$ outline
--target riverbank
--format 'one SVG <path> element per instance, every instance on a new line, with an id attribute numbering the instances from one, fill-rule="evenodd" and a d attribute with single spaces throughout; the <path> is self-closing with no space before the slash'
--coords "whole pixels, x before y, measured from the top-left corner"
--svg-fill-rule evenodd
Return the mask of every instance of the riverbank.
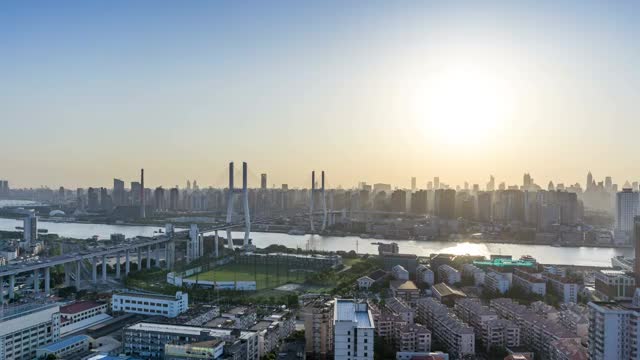
<path id="1" fill-rule="evenodd" d="M 306 250 L 327 251 L 354 251 L 360 254 L 378 254 L 378 243 L 388 243 L 395 242 L 399 244 L 401 253 L 409 253 L 421 256 L 428 256 L 435 253 L 449 253 L 459 255 L 471 254 L 489 257 L 493 255 L 510 255 L 516 258 L 525 255 L 532 256 L 542 263 L 610 267 L 612 257 L 619 256 L 633 257 L 633 250 L 629 248 L 597 247 L 555 247 L 546 245 L 511 243 L 486 242 L 469 239 L 455 239 L 458 241 L 430 241 L 364 239 L 357 236 L 350 236 L 338 237 L 314 235 L 293 235 L 268 232 L 263 233 L 252 232 L 252 242 L 256 247 L 264 248 L 273 244 L 281 245 L 291 248 L 298 248 Z M 158 232 L 159 226 L 114 225 L 83 223 L 46 222 L 41 221 L 40 228 L 48 229 L 49 233 L 65 237 L 80 239 L 87 239 L 97 235 L 99 239 L 109 239 L 112 233 L 122 233 L 127 237 L 146 236 L 151 237 Z M 11 219 L 0 218 L 0 230 L 14 231 L 16 226 L 22 226 L 22 221 Z M 234 238 L 243 238 L 243 232 L 235 231 L 231 233 Z"/>

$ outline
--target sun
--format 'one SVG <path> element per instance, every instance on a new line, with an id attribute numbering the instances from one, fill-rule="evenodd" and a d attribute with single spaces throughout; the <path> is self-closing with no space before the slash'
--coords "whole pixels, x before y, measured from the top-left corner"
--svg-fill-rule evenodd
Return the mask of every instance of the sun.
<path id="1" fill-rule="evenodd" d="M 416 99 L 419 121 L 424 129 L 432 137 L 443 143 L 456 145 L 467 144 L 478 144 L 486 141 L 494 135 L 508 122 L 514 108 L 513 89 L 508 80 L 498 71 L 484 68 L 472 64 L 449 66 L 426 77 L 421 89 L 416 92 Z"/>

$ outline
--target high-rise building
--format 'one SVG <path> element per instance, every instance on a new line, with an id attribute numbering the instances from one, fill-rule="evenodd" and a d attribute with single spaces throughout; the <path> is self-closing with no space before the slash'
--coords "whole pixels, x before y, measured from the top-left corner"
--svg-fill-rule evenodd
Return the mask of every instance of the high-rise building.
<path id="1" fill-rule="evenodd" d="M 179 198 L 179 191 L 178 187 L 175 187 L 170 189 L 169 198 L 169 210 L 173 211 L 178 210 Z"/>
<path id="2" fill-rule="evenodd" d="M 417 181 L 416 177 L 412 177 L 411 180 L 411 188 L 412 192 L 416 191 L 416 181 Z"/>
<path id="3" fill-rule="evenodd" d="M 115 206 L 120 206 L 125 204 L 125 185 L 123 180 L 113 178 L 113 186 L 112 199 Z"/>
<path id="4" fill-rule="evenodd" d="M 592 187 L 594 183 L 592 174 L 589 170 L 587 177 L 585 189 L 588 190 L 590 190 Z"/>
<path id="5" fill-rule="evenodd" d="M 639 193 L 633 192 L 631 188 L 626 188 L 616 194 L 616 230 L 630 233 L 633 229 L 634 218 L 638 213 L 640 202 Z"/>
<path id="6" fill-rule="evenodd" d="M 131 182 L 130 187 L 131 185 L 130 201 L 131 205 L 138 205 L 140 202 L 142 192 L 142 188 L 140 182 Z"/>
<path id="7" fill-rule="evenodd" d="M 28 215 L 23 219 L 23 230 L 24 228 L 23 237 L 24 243 L 23 248 L 28 249 L 36 243 L 38 238 L 38 233 L 37 228 L 38 219 L 34 211 L 30 211 Z"/>
<path id="8" fill-rule="evenodd" d="M 267 183 L 267 175 L 266 173 L 262 173 L 261 176 L 261 188 L 262 190 L 266 190 L 268 186 Z"/>
<path id="9" fill-rule="evenodd" d="M 394 212 L 406 212 L 407 210 L 406 192 L 403 190 L 395 190 L 391 195 L 391 210 Z"/>
<path id="10" fill-rule="evenodd" d="M 334 334 L 334 360 L 372 360 L 374 357 L 374 331 L 375 327 L 372 315 L 368 308 L 367 303 L 361 303 L 354 300 L 346 299 L 335 299 L 333 326 Z"/>
<path id="11" fill-rule="evenodd" d="M 451 219 L 455 218 L 455 199 L 456 191 L 452 189 L 439 189 L 435 191 L 435 209 L 436 215 L 442 218 L 447 219 Z"/>
<path id="12" fill-rule="evenodd" d="M 111 197 L 108 193 L 107 189 L 103 187 L 101 187 L 100 192 L 100 206 L 102 210 L 107 211 L 111 211 L 113 206 L 113 202 Z"/>
<path id="13" fill-rule="evenodd" d="M 495 179 L 493 175 L 490 175 L 490 179 L 488 183 L 487 182 L 486 190 L 489 191 L 494 191 L 495 189 Z"/>
<path id="14" fill-rule="evenodd" d="M 491 221 L 492 217 L 492 193 L 488 191 L 484 192 L 479 192 L 477 196 L 477 219 L 482 222 L 487 222 Z"/>
<path id="15" fill-rule="evenodd" d="M 629 359 L 640 359 L 640 350 L 639 346 L 640 342 L 640 308 L 638 307 L 637 300 L 637 291 L 633 302 L 592 302 L 588 303 L 589 313 L 588 355 L 590 360 Z"/>
<path id="16" fill-rule="evenodd" d="M 333 328 L 334 300 L 329 301 L 322 299 L 317 299 L 306 306 L 302 311 L 305 326 L 306 358 L 311 359 L 327 360 L 332 358 L 333 350 Z"/>
<path id="17" fill-rule="evenodd" d="M 441 189 L 440 188 L 440 181 L 439 177 L 434 177 L 433 184 L 435 190 Z"/>
<path id="18" fill-rule="evenodd" d="M 427 190 L 418 190 L 411 195 L 411 212 L 415 214 L 426 214 L 427 212 Z"/>
<path id="19" fill-rule="evenodd" d="M 91 187 L 88 190 L 87 194 L 88 200 L 88 210 L 91 211 L 98 211 L 100 208 L 100 197 L 98 189 Z"/>
<path id="20" fill-rule="evenodd" d="M 155 210 L 157 210 L 161 211 L 166 210 L 166 206 L 165 191 L 162 187 L 157 187 L 154 191 L 154 206 Z"/>

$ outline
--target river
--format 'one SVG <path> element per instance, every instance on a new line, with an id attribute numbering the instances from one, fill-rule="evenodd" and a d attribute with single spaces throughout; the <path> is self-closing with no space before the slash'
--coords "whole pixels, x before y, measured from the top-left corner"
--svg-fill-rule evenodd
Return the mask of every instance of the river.
<path id="1" fill-rule="evenodd" d="M 426 256 L 432 253 L 442 253 L 482 255 L 487 257 L 492 254 L 511 255 L 515 258 L 525 255 L 531 255 L 542 263 L 593 266 L 611 266 L 611 257 L 618 255 L 633 256 L 633 249 L 578 247 L 555 247 L 544 245 L 525 245 L 515 244 L 425 241 L 395 240 L 399 245 L 401 253 L 408 253 Z M 311 235 L 292 235 L 276 233 L 254 233 L 251 236 L 254 244 L 260 248 L 273 244 L 278 244 L 293 248 L 333 251 L 341 250 L 345 251 L 356 250 L 360 253 L 377 254 L 377 242 L 393 242 L 388 240 L 362 239 L 354 236 L 338 237 Z M 111 233 L 123 233 L 126 237 L 145 236 L 152 236 L 160 227 L 67 223 L 46 222 L 40 221 L 38 227 L 61 236 L 77 238 L 89 238 L 96 235 L 101 239 L 108 239 Z M 22 226 L 22 221 L 11 219 L 0 218 L 0 230 L 12 231 L 17 226 Z M 243 232 L 233 232 L 234 238 L 243 238 Z"/>

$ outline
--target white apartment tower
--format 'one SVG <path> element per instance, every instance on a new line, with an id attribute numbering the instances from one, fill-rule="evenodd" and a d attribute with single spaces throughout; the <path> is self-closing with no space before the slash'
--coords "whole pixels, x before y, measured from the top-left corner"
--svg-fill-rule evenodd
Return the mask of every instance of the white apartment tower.
<path id="1" fill-rule="evenodd" d="M 366 303 L 359 303 L 354 300 L 344 299 L 336 299 L 334 309 L 334 319 L 333 323 L 334 331 L 334 359 L 339 360 L 372 360 L 374 357 L 374 321 Z"/>
<path id="2" fill-rule="evenodd" d="M 639 193 L 629 188 L 626 188 L 616 194 L 616 230 L 630 233 L 633 230 L 634 218 L 638 213 L 640 201 Z"/>

